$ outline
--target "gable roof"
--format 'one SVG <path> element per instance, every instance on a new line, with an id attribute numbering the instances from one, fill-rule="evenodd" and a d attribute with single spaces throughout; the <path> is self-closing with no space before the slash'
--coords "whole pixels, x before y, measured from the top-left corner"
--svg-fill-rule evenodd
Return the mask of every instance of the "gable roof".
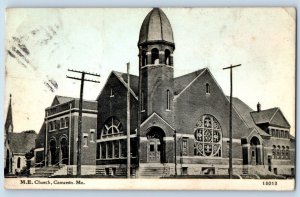
<path id="1" fill-rule="evenodd" d="M 127 81 L 127 73 L 124 73 L 116 71 L 112 71 L 108 77 L 104 86 L 101 90 L 99 94 L 98 95 L 96 100 L 98 100 L 103 91 L 112 75 L 114 75 L 118 78 L 117 79 L 125 86 L 126 90 L 128 86 Z M 130 91 L 133 96 L 137 101 L 138 99 L 138 89 L 139 77 L 135 75 L 131 75 L 130 73 Z"/>
<path id="2" fill-rule="evenodd" d="M 9 141 L 10 147 L 13 153 L 24 153 L 28 152 L 33 148 L 35 148 L 35 140 L 37 136 L 37 134 L 33 131 L 24 131 L 21 133 L 10 133 L 9 136 Z"/>
<path id="3" fill-rule="evenodd" d="M 73 100 L 76 99 L 72 97 L 62 96 L 56 95 L 51 105 L 52 106 L 68 102 Z"/>
<path id="4" fill-rule="evenodd" d="M 258 133 L 259 134 L 263 136 L 271 136 L 259 127 L 256 125 L 251 116 L 251 112 L 253 112 L 253 109 L 251 108 L 246 104 L 238 98 L 234 97 L 232 98 L 233 104 L 232 102 L 233 106 L 241 117 L 248 127 L 248 128 L 253 129 L 255 129 Z M 226 97 L 229 99 L 229 96 Z"/>
<path id="5" fill-rule="evenodd" d="M 194 72 L 174 78 L 174 95 L 178 95 L 194 81 L 192 80 L 194 80 L 206 70 L 208 68 L 204 68 L 199 70 L 198 70 Z"/>
<path id="6" fill-rule="evenodd" d="M 130 74 L 130 88 L 133 92 L 136 95 L 134 96 L 138 95 L 138 92 L 139 88 L 138 90 L 139 77 L 135 75 Z M 128 75 L 129 74 L 120 72 L 114 71 L 113 72 L 121 81 L 125 83 L 126 87 L 128 86 Z"/>
<path id="7" fill-rule="evenodd" d="M 285 127 L 290 128 L 290 126 L 288 122 L 285 118 L 283 114 L 280 109 L 276 107 L 277 108 L 273 108 L 259 111 L 260 112 L 256 111 L 251 112 L 251 115 L 253 119 L 256 124 L 261 124 L 266 123 Z M 276 117 L 277 121 L 273 121 Z"/>
<path id="8" fill-rule="evenodd" d="M 155 112 L 153 112 L 140 126 L 142 127 L 143 126 L 148 122 L 151 120 L 156 118 L 157 119 L 161 121 L 168 126 L 171 130 L 175 131 L 175 129 L 165 120 L 159 115 Z"/>

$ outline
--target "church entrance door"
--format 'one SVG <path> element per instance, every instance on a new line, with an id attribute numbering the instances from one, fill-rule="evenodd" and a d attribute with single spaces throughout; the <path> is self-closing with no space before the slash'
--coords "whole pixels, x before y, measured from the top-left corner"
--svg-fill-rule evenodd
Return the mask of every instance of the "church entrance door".
<path id="1" fill-rule="evenodd" d="M 252 137 L 251 141 L 250 142 L 251 159 L 251 165 L 261 165 L 262 163 L 262 147 L 260 142 L 258 138 L 256 137 Z"/>
<path id="2" fill-rule="evenodd" d="M 159 139 L 150 139 L 148 143 L 147 151 L 148 153 L 148 157 L 147 159 L 149 163 L 159 163 L 160 161 L 161 153 L 160 149 L 161 145 Z"/>
<path id="3" fill-rule="evenodd" d="M 165 161 L 165 143 L 163 139 L 164 139 L 165 135 L 164 131 L 161 128 L 157 127 L 151 127 L 148 132 L 146 136 L 147 136 L 147 162 L 150 163 L 164 163 Z"/>
<path id="4" fill-rule="evenodd" d="M 50 164 L 52 165 L 56 165 L 58 160 L 57 155 L 57 151 L 56 142 L 55 140 L 51 140 L 50 143 L 50 160 L 51 158 Z"/>

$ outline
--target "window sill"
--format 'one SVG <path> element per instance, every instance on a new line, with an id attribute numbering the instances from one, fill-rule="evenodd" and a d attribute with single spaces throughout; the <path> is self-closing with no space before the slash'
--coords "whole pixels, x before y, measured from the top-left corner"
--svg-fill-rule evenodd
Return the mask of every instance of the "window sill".
<path id="1" fill-rule="evenodd" d="M 145 112 L 145 110 L 140 111 L 143 112 Z"/>
<path id="2" fill-rule="evenodd" d="M 164 111 L 171 112 L 173 110 L 167 109 Z"/>

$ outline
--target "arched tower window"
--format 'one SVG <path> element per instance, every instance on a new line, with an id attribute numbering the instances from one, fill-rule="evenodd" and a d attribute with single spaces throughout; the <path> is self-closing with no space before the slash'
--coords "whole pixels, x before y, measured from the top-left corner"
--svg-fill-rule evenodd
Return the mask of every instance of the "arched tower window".
<path id="1" fill-rule="evenodd" d="M 101 136 L 101 137 L 116 136 L 120 135 L 124 133 L 123 126 L 119 120 L 115 117 L 111 117 L 106 120 L 102 129 Z"/>
<path id="2" fill-rule="evenodd" d="M 155 48 L 151 50 L 151 64 L 153 64 L 158 65 L 159 63 L 159 52 L 157 48 Z"/>
<path id="3" fill-rule="evenodd" d="M 195 151 L 194 150 L 195 155 L 199 156 L 210 157 L 221 157 L 222 155 L 222 132 L 221 127 L 219 123 L 216 118 L 211 115 L 207 114 L 201 117 L 197 123 L 195 128 L 194 131 L 195 141 L 194 145 Z"/>
<path id="4" fill-rule="evenodd" d="M 210 86 L 207 82 L 206 85 L 206 94 L 210 94 Z"/>
<path id="5" fill-rule="evenodd" d="M 171 91 L 167 90 L 167 110 L 168 110 L 172 109 L 170 107 L 170 92 Z"/>
<path id="6" fill-rule="evenodd" d="M 166 65 L 170 65 L 170 52 L 167 48 L 165 51 L 165 63 Z"/>
<path id="7" fill-rule="evenodd" d="M 21 166 L 21 159 L 22 158 L 18 157 L 17 162 L 17 168 L 20 168 Z"/>

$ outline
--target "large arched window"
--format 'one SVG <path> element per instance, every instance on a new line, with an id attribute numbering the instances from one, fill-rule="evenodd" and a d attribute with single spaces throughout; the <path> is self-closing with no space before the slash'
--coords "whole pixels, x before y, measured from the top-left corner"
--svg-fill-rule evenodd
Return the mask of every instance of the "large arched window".
<path id="1" fill-rule="evenodd" d="M 221 157 L 222 155 L 222 132 L 221 127 L 219 123 L 216 119 L 216 118 L 210 115 L 206 114 L 201 117 L 197 123 L 195 129 L 194 128 L 195 143 L 195 147 L 194 145 L 195 150 L 194 152 L 196 156 L 213 157 Z"/>
<path id="2" fill-rule="evenodd" d="M 155 48 L 151 50 L 151 64 L 153 64 L 158 65 L 159 63 L 159 52 L 157 48 Z"/>
<path id="3" fill-rule="evenodd" d="M 111 117 L 106 120 L 102 129 L 101 135 L 102 137 L 111 136 L 119 136 L 117 135 L 123 134 L 124 130 L 123 132 L 123 127 L 120 121 L 115 117 Z"/>

